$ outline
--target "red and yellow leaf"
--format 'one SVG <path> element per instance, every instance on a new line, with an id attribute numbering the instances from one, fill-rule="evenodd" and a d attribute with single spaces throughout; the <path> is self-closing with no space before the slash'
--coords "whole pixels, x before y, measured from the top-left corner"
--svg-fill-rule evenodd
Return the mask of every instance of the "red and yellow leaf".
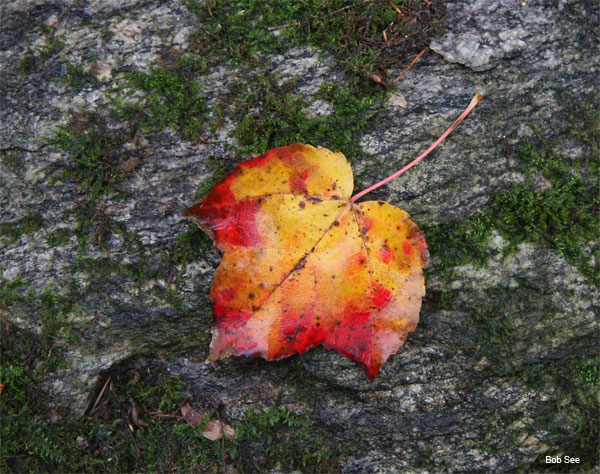
<path id="1" fill-rule="evenodd" d="M 260 356 L 268 360 L 276 360 L 306 351 L 319 345 L 336 351 L 363 365 L 369 378 L 374 378 L 387 358 L 401 347 L 407 336 L 417 325 L 422 298 L 425 292 L 423 268 L 428 258 L 427 246 L 422 234 L 406 212 L 379 200 L 356 204 L 350 200 L 353 186 L 352 170 L 342 153 L 300 144 L 273 149 L 262 156 L 243 162 L 214 186 L 207 196 L 183 212 L 213 238 L 223 257 L 215 275 L 210 294 L 215 316 L 209 361 L 215 361 L 228 356 Z"/>

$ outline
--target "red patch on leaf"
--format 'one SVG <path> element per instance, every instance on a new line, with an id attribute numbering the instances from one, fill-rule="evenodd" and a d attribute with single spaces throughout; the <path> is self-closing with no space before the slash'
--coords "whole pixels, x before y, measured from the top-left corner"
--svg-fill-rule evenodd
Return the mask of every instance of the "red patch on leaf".
<path id="1" fill-rule="evenodd" d="M 300 173 L 292 175 L 290 182 L 291 188 L 294 193 L 306 193 L 307 189 L 306 188 L 306 180 L 311 172 L 307 169 Z"/>
<path id="2" fill-rule="evenodd" d="M 379 309 L 382 309 L 386 307 L 388 303 L 392 300 L 393 296 L 391 292 L 387 289 L 381 285 L 374 281 L 373 286 L 371 293 L 371 301 L 374 306 Z"/>
<path id="3" fill-rule="evenodd" d="M 391 252 L 390 248 L 386 245 L 385 244 L 380 248 L 379 253 L 380 257 L 384 263 L 389 263 L 392 255 Z"/>
<path id="4" fill-rule="evenodd" d="M 219 222 L 212 226 L 216 234 L 216 238 L 219 242 L 248 247 L 258 247 L 262 241 L 261 237 L 256 226 L 256 215 L 260 208 L 260 203 L 255 199 L 235 203 L 230 209 L 227 217 L 222 217 Z"/>

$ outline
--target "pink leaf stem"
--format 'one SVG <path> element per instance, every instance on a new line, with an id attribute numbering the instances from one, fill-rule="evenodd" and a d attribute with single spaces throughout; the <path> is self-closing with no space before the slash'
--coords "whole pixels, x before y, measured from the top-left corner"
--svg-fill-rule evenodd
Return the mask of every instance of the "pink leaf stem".
<path id="1" fill-rule="evenodd" d="M 432 151 L 457 127 L 483 98 L 482 94 L 476 93 L 468 106 L 451 126 L 423 153 L 399 171 L 371 186 L 353 196 L 350 200 L 351 202 L 355 202 L 360 198 L 371 191 L 385 184 L 401 175 L 421 161 L 424 158 Z"/>

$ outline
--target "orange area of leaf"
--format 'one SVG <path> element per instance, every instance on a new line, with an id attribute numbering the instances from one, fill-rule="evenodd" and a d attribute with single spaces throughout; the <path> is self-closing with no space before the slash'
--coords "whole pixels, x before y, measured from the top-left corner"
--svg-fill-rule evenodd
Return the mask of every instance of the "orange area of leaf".
<path id="1" fill-rule="evenodd" d="M 211 236 L 224 255 L 210 290 L 215 317 L 208 361 L 214 361 L 230 356 L 259 356 L 269 360 L 276 360 L 306 351 L 319 345 L 332 349 L 363 365 L 369 378 L 374 379 L 384 362 L 402 346 L 409 332 L 415 329 L 425 288 L 422 268 L 428 260 L 427 246 L 422 234 L 406 212 L 381 201 L 356 204 L 350 201 L 353 185 L 352 170 L 342 153 L 300 144 L 273 149 L 262 156 L 243 162 L 214 186 L 207 196 L 183 212 Z"/>

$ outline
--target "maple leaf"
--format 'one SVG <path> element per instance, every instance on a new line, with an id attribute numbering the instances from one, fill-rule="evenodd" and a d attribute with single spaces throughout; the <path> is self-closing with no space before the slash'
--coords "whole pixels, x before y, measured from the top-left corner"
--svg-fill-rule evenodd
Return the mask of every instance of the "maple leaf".
<path id="1" fill-rule="evenodd" d="M 374 379 L 385 361 L 402 346 L 409 332 L 416 328 L 425 287 L 423 269 L 428 259 L 427 245 L 421 232 L 406 212 L 382 201 L 354 203 L 358 198 L 414 165 L 441 142 L 474 106 L 474 102 L 430 149 L 398 173 L 352 197 L 353 179 L 351 167 L 342 153 L 298 143 L 274 149 L 263 155 L 241 163 L 212 188 L 206 196 L 182 213 L 210 235 L 223 256 L 214 278 L 210 293 L 215 315 L 208 361 L 213 362 L 229 356 L 259 356 L 269 360 L 277 360 L 322 345 L 362 364 L 368 377 Z"/>
<path id="2" fill-rule="evenodd" d="M 380 201 L 355 204 L 350 201 L 353 184 L 352 171 L 344 155 L 308 145 L 294 144 L 272 150 L 264 155 L 242 163 L 216 185 L 206 197 L 184 212 L 213 238 L 224 257 L 215 275 L 210 294 L 214 306 L 215 320 L 209 360 L 214 361 L 230 355 L 261 356 L 271 361 L 304 352 L 319 345 L 332 349 L 364 365 L 368 376 L 374 378 L 385 360 L 401 346 L 409 332 L 415 329 L 425 288 L 422 268 L 428 256 L 425 240 L 406 212 Z"/>

